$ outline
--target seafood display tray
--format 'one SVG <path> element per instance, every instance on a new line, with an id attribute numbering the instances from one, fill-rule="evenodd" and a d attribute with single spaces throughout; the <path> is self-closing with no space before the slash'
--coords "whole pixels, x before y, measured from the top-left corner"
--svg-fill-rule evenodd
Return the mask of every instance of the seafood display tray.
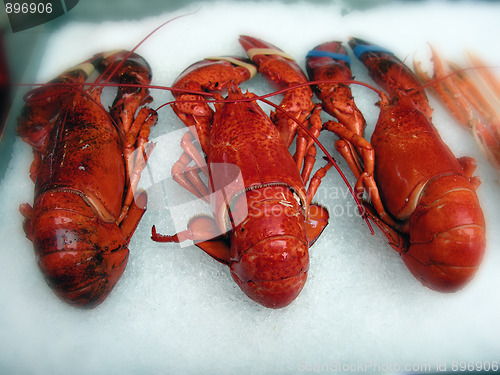
<path id="1" fill-rule="evenodd" d="M 230 277 L 229 270 L 193 246 L 153 243 L 150 238 L 153 223 L 163 234 L 181 230 L 192 214 L 183 211 L 184 203 L 194 200 L 171 183 L 170 169 L 180 153 L 179 141 L 185 129 L 169 107 L 162 108 L 150 138 L 156 145 L 140 186 L 150 191 L 149 207 L 130 243 L 130 260 L 121 280 L 103 304 L 92 310 L 76 309 L 59 300 L 47 286 L 36 263 L 31 242 L 24 236 L 19 204 L 33 201 L 33 185 L 28 174 L 33 155 L 29 146 L 14 137 L 15 120 L 22 106 L 22 88 L 16 96 L 9 123 L 11 135 L 1 142 L 11 142 L 0 185 L 0 203 L 3 213 L 0 219 L 0 262 L 3 266 L 0 276 L 0 372 L 50 374 L 124 374 L 203 373 L 288 374 L 317 372 L 424 373 L 458 369 L 465 364 L 484 368 L 500 361 L 500 304 L 496 294 L 500 281 L 500 199 L 499 175 L 480 154 L 470 133 L 458 125 L 432 95 L 433 120 L 443 138 L 457 156 L 473 156 L 479 164 L 475 174 L 483 181 L 477 193 L 484 211 L 487 228 L 487 245 L 485 259 L 474 280 L 461 291 L 453 294 L 440 294 L 423 287 L 410 273 L 376 228 L 374 236 L 356 213 L 354 203 L 340 177 L 334 170 L 329 171 L 315 200 L 328 208 L 331 214 L 330 224 L 310 251 L 310 269 L 307 284 L 297 300 L 283 310 L 269 310 L 249 300 Z M 181 15 L 145 40 L 137 50 L 151 65 L 154 85 L 169 86 L 188 65 L 210 55 L 244 55 L 237 36 L 246 34 L 267 40 L 293 56 L 303 68 L 306 53 L 319 43 L 356 36 L 388 48 L 411 65 L 412 59 L 429 60 L 429 42 L 450 60 L 463 63 L 465 49 L 471 49 L 492 65 L 500 63 L 500 51 L 492 47 L 500 28 L 496 19 L 500 11 L 499 3 L 408 2 L 384 4 L 370 9 L 346 11 L 339 3 L 224 2 L 196 3 L 139 19 L 77 20 L 60 21 L 43 39 L 29 66 L 31 73 L 20 77 L 23 83 L 44 83 L 97 52 L 133 48 L 159 24 Z M 364 87 L 353 87 L 354 98 L 367 119 L 367 129 L 370 134 L 378 116 L 377 95 Z M 353 184 L 353 176 L 332 146 L 336 136 L 323 133 L 320 138 Z M 258 94 L 273 91 L 261 77 L 244 84 L 242 88 Z M 152 90 L 154 109 L 173 98 L 168 91 Z M 353 58 L 354 78 L 372 83 L 363 66 Z"/>

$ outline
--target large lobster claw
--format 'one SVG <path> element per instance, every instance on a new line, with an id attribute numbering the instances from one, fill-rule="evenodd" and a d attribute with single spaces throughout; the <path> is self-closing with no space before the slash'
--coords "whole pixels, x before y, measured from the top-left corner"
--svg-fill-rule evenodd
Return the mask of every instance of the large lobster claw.
<path id="1" fill-rule="evenodd" d="M 350 60 L 347 54 L 346 48 L 342 46 L 341 42 L 335 41 L 321 44 L 312 49 L 306 57 L 306 62 L 309 78 L 313 81 L 327 81 L 313 86 L 315 93 L 322 102 L 323 109 L 332 116 L 336 117 L 338 121 L 356 134 L 363 135 L 365 127 L 365 121 L 362 114 L 356 106 L 350 89 L 348 86 L 349 81 L 353 79 L 350 67 Z"/>
<path id="2" fill-rule="evenodd" d="M 247 80 L 251 79 L 256 75 L 257 71 L 254 65 L 247 59 L 226 56 L 224 57 L 210 57 L 195 63 L 184 70 L 178 77 L 174 83 L 174 88 L 187 89 L 208 92 L 223 91 L 230 85 L 238 85 Z M 182 93 L 173 90 L 173 93 L 176 97 Z"/>
<path id="3" fill-rule="evenodd" d="M 250 36 L 240 36 L 239 40 L 241 45 L 244 47 L 250 59 L 259 66 L 259 72 L 278 89 L 288 88 L 298 84 L 303 84 L 309 81 L 294 59 L 272 44 Z M 281 110 L 274 112 L 271 116 L 272 121 L 277 127 L 286 146 L 289 147 L 293 140 L 298 126 L 295 121 L 304 122 L 312 111 L 314 105 L 311 99 L 313 94 L 309 86 L 303 86 L 287 91 L 280 105 Z"/>
<path id="4" fill-rule="evenodd" d="M 221 92 L 227 89 L 230 85 L 237 86 L 241 83 L 252 78 L 257 72 L 256 68 L 248 59 L 244 59 L 233 57 L 212 57 L 195 63 L 190 66 L 180 74 L 172 86 L 183 91 L 177 91 L 173 90 L 172 93 L 176 98 L 176 103 L 171 106 L 186 126 L 195 128 L 197 133 L 195 136 L 199 139 L 202 149 L 206 152 L 208 148 L 209 136 L 209 130 L 213 120 L 213 110 L 203 99 L 202 93 Z M 199 92 L 198 96 L 192 92 Z"/>
<path id="5" fill-rule="evenodd" d="M 349 44 L 357 58 L 367 67 L 370 75 L 376 83 L 387 91 L 391 97 L 404 95 L 409 97 L 414 104 L 430 119 L 433 111 L 429 106 L 427 97 L 423 89 L 417 90 L 421 85 L 419 81 L 408 67 L 390 51 L 384 48 L 358 38 L 350 37 Z"/>

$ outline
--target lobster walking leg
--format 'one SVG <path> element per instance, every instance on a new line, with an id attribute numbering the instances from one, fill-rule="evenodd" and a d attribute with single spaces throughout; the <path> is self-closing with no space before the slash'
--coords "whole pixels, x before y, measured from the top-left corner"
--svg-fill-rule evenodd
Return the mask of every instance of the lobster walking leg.
<path id="1" fill-rule="evenodd" d="M 150 151 L 146 145 L 150 127 L 156 123 L 156 112 L 142 108 L 136 118 L 137 109 L 151 100 L 145 85 L 149 84 L 151 77 L 149 66 L 140 56 L 123 51 L 107 55 L 101 54 L 65 73 L 50 83 L 29 93 L 19 121 L 18 134 L 34 148 L 36 155 L 34 172 L 35 186 L 35 206 L 23 205 L 19 208 L 25 217 L 25 233 L 33 242 L 38 263 L 49 285 L 60 298 L 73 305 L 91 308 L 101 303 L 111 291 L 125 269 L 129 254 L 128 243 L 145 210 L 146 196 L 143 192 L 134 199 L 135 185 Z M 84 92 L 82 85 L 96 67 L 102 72 L 97 83 L 110 80 L 126 83 L 135 83 L 139 87 L 121 86 L 109 114 L 100 103 L 101 86 Z"/>

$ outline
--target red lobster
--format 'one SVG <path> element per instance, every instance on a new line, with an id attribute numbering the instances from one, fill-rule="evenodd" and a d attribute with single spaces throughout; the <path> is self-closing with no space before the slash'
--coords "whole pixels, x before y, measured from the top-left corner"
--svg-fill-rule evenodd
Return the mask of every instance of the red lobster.
<path id="1" fill-rule="evenodd" d="M 146 88 L 131 87 L 123 84 L 148 85 L 151 79 L 150 67 L 143 58 L 131 52 L 121 51 L 108 55 L 100 54 L 64 73 L 50 83 L 29 92 L 25 98 L 26 104 L 19 119 L 18 134 L 33 147 L 35 158 L 31 168 L 31 177 L 35 184 L 34 207 L 24 203 L 19 209 L 25 217 L 24 227 L 27 236 L 33 243 L 38 263 L 49 285 L 61 299 L 73 305 L 91 308 L 101 303 L 111 291 L 124 271 L 128 258 L 128 244 L 145 210 L 147 197 L 143 192 L 134 199 L 134 191 L 146 158 L 152 150 L 147 144 L 150 127 L 156 123 L 156 112 L 143 106 L 151 100 Z M 109 113 L 100 102 L 102 86 L 109 81 L 118 82 L 118 92 Z M 102 73 L 87 92 L 81 88 L 95 68 Z"/>
<path id="2" fill-rule="evenodd" d="M 308 249 L 319 236 L 327 224 L 329 215 L 326 209 L 310 202 L 330 164 L 318 170 L 310 181 L 307 191 L 295 162 L 286 147 L 294 137 L 297 126 L 292 118 L 303 121 L 313 108 L 312 93 L 309 87 L 293 90 L 286 95 L 279 107 L 283 109 L 272 115 L 279 129 L 255 102 L 247 100 L 252 94 L 243 95 L 237 85 L 253 76 L 256 69 L 251 63 L 235 58 L 206 59 L 189 67 L 175 82 L 173 92 L 177 100 L 173 108 L 186 125 L 195 128 L 208 166 L 210 191 L 215 199 L 215 220 L 205 217 L 198 217 L 191 220 L 186 230 L 171 236 L 159 235 L 153 226 L 152 240 L 164 242 L 180 242 L 190 239 L 200 248 L 217 260 L 229 266 L 233 279 L 250 298 L 267 307 L 281 308 L 291 303 L 303 289 L 309 267 Z M 239 40 L 265 76 L 274 78 L 274 82 L 283 87 L 298 83 L 306 83 L 307 79 L 295 62 L 275 46 L 254 38 L 243 36 Z M 203 157 L 192 145 L 192 135 L 183 138 L 184 153 L 172 169 L 174 179 L 198 196 L 203 197 L 209 190 L 198 180 L 198 174 L 203 165 Z M 229 90 L 226 103 L 215 104 L 215 114 L 201 95 L 193 95 L 176 89 L 203 92 Z M 306 169 L 310 170 L 315 161 L 312 154 L 305 158 Z M 239 177 L 227 172 L 227 165 L 239 167 Z M 236 188 L 230 183 L 241 177 L 244 185 Z M 194 159 L 199 166 L 194 169 L 187 165 Z M 225 196 L 216 193 L 223 190 Z"/>
<path id="3" fill-rule="evenodd" d="M 390 98 L 381 92 L 380 113 L 370 144 L 363 138 L 364 122 L 352 99 L 351 94 L 347 86 L 351 79 L 347 54 L 339 42 L 326 43 L 313 49 L 308 55 L 307 66 L 312 80 L 335 79 L 340 83 L 317 84 L 316 90 L 325 110 L 337 118 L 340 123 L 328 122 L 324 127 L 337 133 L 341 139 L 336 145 L 346 159 L 357 180 L 356 191 L 361 195 L 365 189 L 374 205 L 366 205 L 370 217 L 380 228 L 389 239 L 392 247 L 396 249 L 411 272 L 424 286 L 443 292 L 452 292 L 461 288 L 471 280 L 480 265 L 485 250 L 485 221 L 476 193 L 479 182 L 472 174 L 475 168 L 474 160 L 466 157 L 457 159 L 441 139 L 430 118 L 432 112 L 424 92 L 419 88 L 420 84 L 411 71 L 389 51 L 352 37 L 349 42 L 355 54 L 369 70 L 371 77 L 390 94 Z"/>

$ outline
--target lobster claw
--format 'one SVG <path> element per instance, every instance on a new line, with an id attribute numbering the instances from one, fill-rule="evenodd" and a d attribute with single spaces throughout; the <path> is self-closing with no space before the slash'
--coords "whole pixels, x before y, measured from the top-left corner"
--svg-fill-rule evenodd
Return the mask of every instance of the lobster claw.
<path id="1" fill-rule="evenodd" d="M 213 120 L 213 110 L 203 99 L 204 93 L 221 92 L 252 78 L 256 73 L 256 67 L 247 59 L 232 57 L 210 57 L 193 64 L 183 71 L 176 80 L 173 85 L 174 88 L 180 90 L 173 90 L 172 93 L 176 98 L 176 103 L 172 107 L 180 119 L 191 129 L 196 129 L 196 134 L 192 134 L 198 138 L 204 152 L 207 152 L 209 145 L 210 132 L 209 130 Z"/>
<path id="2" fill-rule="evenodd" d="M 239 39 L 240 43 L 245 49 L 247 54 L 252 61 L 259 66 L 259 72 L 279 88 L 287 87 L 294 83 L 298 83 L 307 82 L 307 79 L 302 70 L 291 56 L 287 54 L 280 49 L 268 42 L 249 36 L 242 35 Z"/>
<path id="3" fill-rule="evenodd" d="M 338 64 L 350 66 L 350 59 L 347 53 L 346 49 L 342 44 L 342 42 L 336 41 L 332 41 L 321 44 L 315 47 L 310 51 L 308 53 L 306 57 L 307 67 L 308 72 L 312 72 L 323 67 L 327 67 L 333 63 Z M 348 77 L 352 77 L 352 75 L 349 71 Z"/>
<path id="4" fill-rule="evenodd" d="M 419 89 L 421 85 L 420 81 L 410 69 L 398 58 L 389 50 L 358 38 L 350 37 L 349 44 L 357 58 L 368 68 L 369 74 L 376 83 L 389 93 L 390 97 L 407 97 L 429 118 L 431 118 L 432 110 L 429 105 L 427 97 L 423 88 Z"/>
<path id="5" fill-rule="evenodd" d="M 201 61 L 194 63 L 187 68 L 178 76 L 173 85 L 175 88 L 195 90 L 206 92 L 219 92 L 227 89 L 229 85 L 238 85 L 245 81 L 249 80 L 255 76 L 257 72 L 256 67 L 247 59 L 229 56 L 222 57 L 209 57 Z M 173 95 L 177 97 L 182 92 L 173 91 Z"/>
<path id="6" fill-rule="evenodd" d="M 259 66 L 259 72 L 270 82 L 279 89 L 289 88 L 295 85 L 305 84 L 309 81 L 306 76 L 294 59 L 272 44 L 256 38 L 242 35 L 239 40 L 251 60 Z M 286 92 L 284 97 L 280 104 L 280 110 L 271 114 L 271 119 L 278 129 L 281 137 L 287 147 L 291 145 L 298 127 L 296 121 L 303 123 L 307 118 L 314 107 L 312 100 L 312 89 L 308 86 L 302 86 Z"/>
<path id="7" fill-rule="evenodd" d="M 355 104 L 350 90 L 347 84 L 353 79 L 350 67 L 350 60 L 345 47 L 343 47 L 341 42 L 335 41 L 321 44 L 313 48 L 306 56 L 306 64 L 309 78 L 314 81 L 324 81 L 327 83 L 319 83 L 313 87 L 316 94 L 321 101 L 323 109 L 332 116 L 336 117 L 339 122 L 355 133 L 361 135 L 364 133 L 365 123 L 363 116 Z"/>

